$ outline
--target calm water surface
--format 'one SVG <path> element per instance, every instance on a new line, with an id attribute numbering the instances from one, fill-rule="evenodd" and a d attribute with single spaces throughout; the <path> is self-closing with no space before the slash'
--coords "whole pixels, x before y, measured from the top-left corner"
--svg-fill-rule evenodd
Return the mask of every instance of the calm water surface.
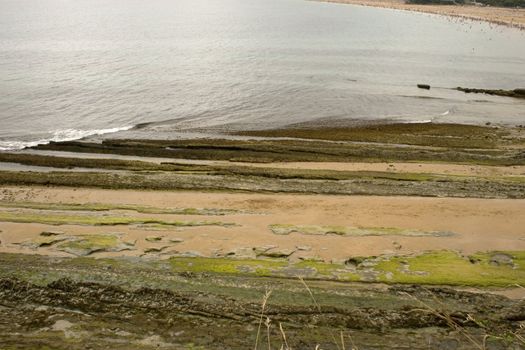
<path id="1" fill-rule="evenodd" d="M 511 89 L 525 86 L 525 32 L 483 23 L 466 22 L 437 16 L 355 6 L 292 0 L 0 0 L 0 149 L 18 148 L 36 142 L 76 138 L 128 129 L 139 123 L 154 122 L 139 130 L 121 131 L 120 135 L 136 137 L 177 137 L 181 131 L 266 128 L 326 119 L 389 119 L 405 121 L 435 120 L 474 123 L 490 122 L 513 124 L 525 123 L 525 100 L 465 94 L 447 89 L 456 86 Z M 427 83 L 438 88 L 427 91 L 416 89 L 416 83 Z"/>

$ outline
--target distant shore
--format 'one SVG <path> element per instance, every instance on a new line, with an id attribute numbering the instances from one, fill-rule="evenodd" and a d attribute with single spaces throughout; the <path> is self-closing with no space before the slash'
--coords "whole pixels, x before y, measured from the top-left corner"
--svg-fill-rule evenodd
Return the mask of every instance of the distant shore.
<path id="1" fill-rule="evenodd" d="M 478 20 L 521 29 L 525 29 L 525 9 L 506 8 L 450 5 L 429 5 L 407 4 L 402 0 L 317 0 L 320 1 L 338 3 L 342 3 L 366 6 L 386 8 L 435 14 L 456 17 L 461 19 Z"/>

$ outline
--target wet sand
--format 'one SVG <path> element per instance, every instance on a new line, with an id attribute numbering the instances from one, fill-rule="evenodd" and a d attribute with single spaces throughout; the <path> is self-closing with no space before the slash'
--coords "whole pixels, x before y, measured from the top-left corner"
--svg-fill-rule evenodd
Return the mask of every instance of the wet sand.
<path id="1" fill-rule="evenodd" d="M 289 162 L 287 163 L 269 163 L 265 164 L 249 163 L 240 163 L 236 165 L 288 169 L 330 170 L 341 171 L 370 171 L 402 173 L 444 174 L 449 175 L 480 176 L 518 176 L 525 175 L 525 166 L 493 166 L 471 165 L 428 163 L 405 163 L 399 162 L 377 163 L 370 163 L 354 162 L 350 163 L 332 162 Z"/>
<path id="2" fill-rule="evenodd" d="M 314 170 L 355 171 L 370 171 L 403 173 L 439 174 L 450 175 L 481 176 L 485 177 L 496 176 L 525 176 L 525 166 L 496 166 L 465 164 L 410 162 L 288 162 L 277 162 L 261 163 L 207 160 L 182 159 L 176 158 L 143 157 L 112 154 L 82 153 L 76 152 L 45 151 L 30 150 L 22 153 L 59 157 L 80 157 L 84 159 L 113 159 L 148 162 L 158 164 L 169 162 L 177 164 L 183 164 L 217 166 L 234 166 L 268 168 Z M 53 171 L 59 168 L 22 165 L 13 163 L 0 163 L 0 170 L 33 171 Z M 74 168 L 69 171 L 93 171 L 97 169 Z"/>

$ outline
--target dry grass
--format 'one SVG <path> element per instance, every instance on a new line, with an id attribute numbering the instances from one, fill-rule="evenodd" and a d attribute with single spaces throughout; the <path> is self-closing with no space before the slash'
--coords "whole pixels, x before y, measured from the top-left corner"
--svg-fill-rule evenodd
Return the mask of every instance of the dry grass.
<path id="1" fill-rule="evenodd" d="M 463 336 L 471 345 L 480 350 L 488 350 L 487 339 L 505 339 L 504 337 L 488 333 L 485 325 L 481 322 L 475 319 L 472 315 L 468 314 L 465 321 L 469 321 L 475 324 L 486 332 L 482 337 L 481 341 L 476 339 L 473 335 L 469 333 L 467 329 L 454 320 L 450 313 L 446 309 L 446 307 L 429 289 L 423 288 L 429 293 L 442 310 L 440 311 L 412 295 L 408 293 L 403 293 L 423 306 L 425 310 L 444 320 L 450 328 Z M 520 342 L 520 345 L 525 345 L 525 337 L 518 331 L 511 333 L 512 338 Z M 520 330 L 525 330 L 525 324 L 520 324 Z"/>
<path id="2" fill-rule="evenodd" d="M 264 323 L 266 327 L 267 343 L 267 349 L 271 350 L 271 328 L 272 320 L 267 316 L 265 314 L 269 299 L 272 293 L 272 289 L 267 289 L 261 301 L 261 312 L 259 316 L 259 320 L 255 342 L 254 350 L 258 350 L 260 343 L 262 324 L 263 326 L 263 320 L 266 316 Z M 322 310 L 320 305 L 317 301 L 311 289 L 302 277 L 298 276 L 299 280 L 305 288 L 309 295 L 319 315 L 322 315 Z M 346 350 L 345 339 L 345 334 L 342 329 L 339 334 L 340 338 L 338 342 L 333 331 L 330 331 L 330 336 L 334 344 L 338 350 Z M 285 331 L 281 322 L 279 322 L 279 331 L 281 340 L 281 344 L 279 350 L 293 350 L 289 343 Z M 348 334 L 347 336 L 351 344 L 350 350 L 359 350 L 357 346 L 354 343 L 352 337 Z M 319 343 L 315 345 L 315 350 L 322 350 Z"/>
<path id="3" fill-rule="evenodd" d="M 279 330 L 280 330 L 283 342 L 283 343 L 281 346 L 281 350 L 283 349 L 286 350 L 292 350 L 290 346 L 288 344 L 287 340 L 286 335 L 282 326 L 282 323 L 279 323 Z"/>
<path id="4" fill-rule="evenodd" d="M 266 309 L 267 302 L 272 292 L 270 289 L 267 289 L 263 297 L 262 302 L 261 312 L 259 322 L 256 339 L 255 343 L 254 350 L 258 350 L 259 338 L 265 312 L 265 307 Z M 269 319 L 267 316 L 267 325 L 268 333 L 269 335 Z M 271 349 L 269 337 L 268 335 L 268 345 L 269 350 Z"/>
<path id="5" fill-rule="evenodd" d="M 428 304 L 408 293 L 404 292 L 402 293 L 422 305 L 425 309 L 427 311 L 433 314 L 439 318 L 445 321 L 450 328 L 457 331 L 465 337 L 472 345 L 481 350 L 485 350 L 484 344 L 479 342 L 473 337 L 460 325 L 454 320 L 448 311 L 444 307 L 443 310 L 445 311 L 439 311 Z M 432 294 L 435 301 L 442 307 L 444 306 L 442 304 L 430 291 L 426 290 L 431 294 Z"/>
<path id="6" fill-rule="evenodd" d="M 489 346 L 487 342 L 488 339 L 509 339 L 509 337 L 505 337 L 489 334 L 487 327 L 481 322 L 475 319 L 472 315 L 468 314 L 465 321 L 474 323 L 478 327 L 484 330 L 485 334 L 480 338 L 472 335 L 468 330 L 455 320 L 451 314 L 447 311 L 446 306 L 436 297 L 432 291 L 424 288 L 431 296 L 440 309 L 439 310 L 409 293 L 401 293 L 420 304 L 423 308 L 423 311 L 428 312 L 445 321 L 449 328 L 464 337 L 466 341 L 476 349 L 483 350 L 488 350 Z M 259 341 L 264 317 L 266 317 L 264 323 L 266 327 L 267 339 L 267 349 L 272 350 L 270 333 L 271 325 L 271 320 L 265 313 L 272 290 L 267 289 L 262 299 L 261 311 L 254 350 L 258 350 Z M 358 346 L 354 343 L 352 336 L 341 329 L 339 335 L 339 339 L 336 339 L 334 332 L 330 330 L 330 336 L 334 344 L 338 350 L 346 350 L 346 337 L 350 343 L 350 350 L 359 350 Z M 302 277 L 298 276 L 298 278 L 308 293 L 316 310 L 322 315 L 322 309 L 309 286 Z M 279 331 L 281 340 L 281 344 L 279 350 L 293 350 L 289 343 L 285 331 L 281 322 L 279 322 Z M 511 333 L 512 339 L 518 341 L 521 345 L 525 345 L 525 337 L 523 334 L 525 331 L 525 324 L 521 324 L 519 330 Z M 322 350 L 321 345 L 316 343 L 315 350 Z M 518 287 L 523 288 L 519 284 Z"/>

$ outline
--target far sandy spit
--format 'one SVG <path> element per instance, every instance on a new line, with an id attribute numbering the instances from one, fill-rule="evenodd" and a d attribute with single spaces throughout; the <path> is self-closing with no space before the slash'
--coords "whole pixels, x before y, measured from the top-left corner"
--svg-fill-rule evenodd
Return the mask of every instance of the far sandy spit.
<path id="1" fill-rule="evenodd" d="M 366 6 L 386 8 L 435 14 L 455 17 L 461 19 L 479 20 L 502 25 L 525 29 L 525 9 L 490 7 L 483 7 L 467 5 L 462 6 L 458 5 L 430 5 L 406 4 L 404 0 L 318 0 L 321 1 L 339 3 L 343 3 Z"/>

